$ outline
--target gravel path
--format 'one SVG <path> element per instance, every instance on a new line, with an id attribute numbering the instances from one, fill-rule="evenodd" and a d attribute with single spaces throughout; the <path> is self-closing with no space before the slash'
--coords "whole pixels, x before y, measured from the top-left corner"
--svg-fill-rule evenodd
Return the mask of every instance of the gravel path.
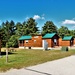
<path id="1" fill-rule="evenodd" d="M 15 69 L 12 69 L 4 73 L 0 73 L 0 75 L 75 75 L 75 56 L 74 55 L 69 57 L 68 57 L 57 60 L 49 62 L 48 62 L 34 66 L 29 67 L 20 69 L 19 70 Z"/>

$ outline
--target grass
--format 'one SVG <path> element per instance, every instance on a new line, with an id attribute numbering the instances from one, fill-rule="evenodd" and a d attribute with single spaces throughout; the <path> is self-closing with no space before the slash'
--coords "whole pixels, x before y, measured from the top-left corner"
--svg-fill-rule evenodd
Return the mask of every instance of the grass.
<path id="1" fill-rule="evenodd" d="M 11 54 L 9 54 L 8 59 L 8 63 L 6 63 L 6 59 L 5 55 L 2 55 L 2 58 L 0 58 L 0 71 L 5 71 L 12 68 L 17 68 L 17 69 L 30 66 L 42 63 L 49 61 L 50 61 L 62 58 L 73 55 L 75 54 L 75 50 L 69 50 L 68 52 L 57 50 L 50 50 L 52 51 L 48 50 L 50 51 L 35 50 L 20 50 L 15 52 L 14 52 Z"/>

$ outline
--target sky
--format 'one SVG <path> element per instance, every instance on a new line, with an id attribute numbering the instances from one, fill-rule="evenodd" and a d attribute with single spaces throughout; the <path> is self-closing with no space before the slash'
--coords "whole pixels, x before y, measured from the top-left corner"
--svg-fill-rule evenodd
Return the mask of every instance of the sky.
<path id="1" fill-rule="evenodd" d="M 10 21 L 11 20 L 15 21 L 15 23 L 17 22 L 21 22 L 26 21 L 31 17 L 35 19 L 38 24 L 37 25 L 40 29 L 41 30 L 43 25 L 47 22 L 45 21 L 53 21 L 53 22 L 59 29 L 61 26 L 65 26 L 72 30 L 73 29 L 74 31 L 75 27 L 75 0 L 0 0 L 0 25 L 2 22 L 6 22 L 6 20 Z"/>

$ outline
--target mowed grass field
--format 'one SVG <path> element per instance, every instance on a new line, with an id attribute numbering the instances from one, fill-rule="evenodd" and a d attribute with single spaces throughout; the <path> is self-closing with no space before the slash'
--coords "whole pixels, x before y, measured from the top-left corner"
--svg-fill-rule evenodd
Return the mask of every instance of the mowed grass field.
<path id="1" fill-rule="evenodd" d="M 12 68 L 17 68 L 17 69 L 21 68 L 35 65 L 43 63 L 49 61 L 55 60 L 69 56 L 74 55 L 75 54 L 75 50 L 69 50 L 68 52 L 59 50 L 51 50 L 47 51 L 39 50 L 18 50 L 15 52 L 13 52 L 8 55 L 8 63 L 6 63 L 6 58 L 5 54 L 1 56 L 3 57 L 1 58 L 0 59 L 0 71 L 5 71 Z"/>

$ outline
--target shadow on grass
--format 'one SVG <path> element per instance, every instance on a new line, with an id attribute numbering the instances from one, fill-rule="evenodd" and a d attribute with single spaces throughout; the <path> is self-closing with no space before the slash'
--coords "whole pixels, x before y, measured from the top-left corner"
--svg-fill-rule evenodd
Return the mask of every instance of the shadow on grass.
<path id="1" fill-rule="evenodd" d="M 6 55 L 6 52 L 1 52 L 2 57 L 4 55 Z M 16 53 L 10 52 L 8 52 L 8 55 L 14 54 Z"/>

